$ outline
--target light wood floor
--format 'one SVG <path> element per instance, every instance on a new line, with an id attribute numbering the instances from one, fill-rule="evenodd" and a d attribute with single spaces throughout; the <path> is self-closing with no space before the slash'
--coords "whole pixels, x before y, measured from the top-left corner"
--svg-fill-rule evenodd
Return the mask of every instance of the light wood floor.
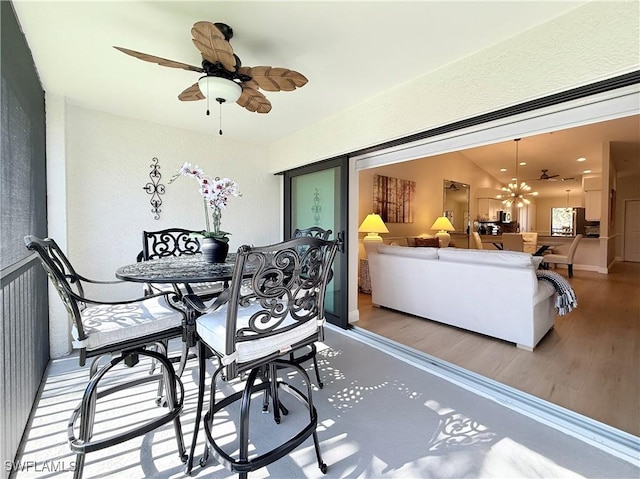
<path id="1" fill-rule="evenodd" d="M 360 320 L 353 325 L 363 328 L 436 357 L 447 361 L 640 437 L 640 263 L 616 263 L 609 275 L 576 270 L 571 282 L 578 299 L 578 307 L 566 316 L 557 316 L 554 327 L 541 341 L 534 352 L 523 351 L 510 343 L 383 308 L 371 307 L 371 295 L 359 294 Z M 501 292 L 496 291 L 495 297 L 497 302 Z M 557 270 L 566 277 L 566 270 Z"/>

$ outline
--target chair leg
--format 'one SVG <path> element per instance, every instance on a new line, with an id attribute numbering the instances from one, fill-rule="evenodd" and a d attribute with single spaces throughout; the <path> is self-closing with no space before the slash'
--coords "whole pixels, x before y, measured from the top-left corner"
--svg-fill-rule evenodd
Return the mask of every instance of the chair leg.
<path id="1" fill-rule="evenodd" d="M 323 389 L 323 383 L 320 377 L 319 369 L 317 361 L 317 349 L 315 343 L 309 345 L 311 351 L 306 354 L 296 357 L 293 352 L 289 354 L 289 362 L 299 365 L 308 360 L 312 360 L 316 378 L 319 389 Z"/>
<path id="2" fill-rule="evenodd" d="M 253 387 L 259 371 L 259 368 L 255 368 L 249 373 L 242 396 L 240 410 L 240 422 L 238 434 L 239 446 L 239 463 L 247 463 L 249 455 L 249 425 L 251 398 Z M 247 473 L 240 472 L 239 477 L 247 477 Z M 274 411 L 277 410 L 274 403 Z"/>
<path id="3" fill-rule="evenodd" d="M 86 388 L 81 402 L 74 410 L 68 424 L 68 439 L 71 450 L 76 453 L 76 466 L 74 472 L 74 478 L 78 479 L 82 477 L 86 454 L 109 447 L 143 435 L 171 421 L 174 423 L 179 455 L 183 462 L 187 459 L 185 452 L 180 421 L 180 414 L 182 410 L 184 398 L 184 388 L 181 381 L 175 375 L 172 365 L 166 357 L 156 352 L 142 349 L 137 349 L 126 352 L 112 360 L 95 373 Z M 112 386 L 98 392 L 98 385 L 103 377 L 112 369 L 121 362 L 127 363 L 130 357 L 135 357 L 139 355 L 148 357 L 159 362 L 163 370 L 163 377 L 168 399 L 169 411 L 160 417 L 119 434 L 92 441 L 93 428 L 95 419 L 96 401 L 101 398 L 133 386 L 156 380 L 160 381 L 157 375 L 129 381 Z M 80 419 L 78 439 L 75 436 L 75 422 Z M 180 395 L 177 394 L 176 385 L 180 386 Z"/>
<path id="4" fill-rule="evenodd" d="M 572 264 L 568 264 L 568 274 L 569 278 L 572 278 L 573 276 L 573 266 Z"/>
<path id="5" fill-rule="evenodd" d="M 176 375 L 172 365 L 167 358 L 166 363 L 159 361 L 161 365 L 164 381 L 166 393 L 166 403 L 169 410 L 173 410 L 178 407 L 180 407 L 175 386 L 176 382 Z M 173 421 L 178 446 L 178 450 L 181 462 L 185 463 L 188 457 L 186 453 L 183 433 L 179 415 L 177 415 Z M 182 387 L 182 397 L 184 397 L 184 390 Z"/>
<path id="6" fill-rule="evenodd" d="M 307 394 L 306 399 L 301 399 L 308 404 L 310 424 L 314 425 L 312 433 L 318 466 L 323 474 L 326 474 L 328 468 L 322 459 L 318 436 L 316 431 L 317 417 L 317 411 L 313 403 L 311 382 L 305 370 L 295 363 L 287 363 L 283 361 L 275 361 L 286 367 L 292 368 L 297 371 L 304 379 Z M 300 393 L 294 388 L 287 385 L 287 389 L 295 395 L 300 396 Z"/>
<path id="7" fill-rule="evenodd" d="M 268 366 L 268 378 L 270 385 L 269 391 L 265 390 L 265 394 L 268 391 L 272 398 L 273 402 L 273 406 L 274 420 L 276 424 L 280 424 L 281 420 L 280 412 L 284 406 L 281 405 L 278 395 L 277 376 L 277 372 L 275 363 L 270 363 Z M 285 415 L 288 414 L 288 410 L 284 409 L 286 411 Z"/>
<path id="8" fill-rule="evenodd" d="M 206 347 L 202 341 L 198 341 L 197 349 L 199 377 L 198 378 L 198 393 L 193 436 L 185 470 L 185 474 L 189 475 L 192 471 L 198 433 L 200 425 L 204 399 L 205 385 L 205 369 L 206 365 L 205 358 L 205 351 Z M 212 382 L 212 388 L 215 386 Z"/>
<path id="9" fill-rule="evenodd" d="M 321 381 L 318 364 L 317 361 L 317 349 L 315 345 L 316 344 L 311 344 L 311 346 L 313 357 L 313 364 L 317 381 L 319 389 L 323 389 L 323 382 Z"/>

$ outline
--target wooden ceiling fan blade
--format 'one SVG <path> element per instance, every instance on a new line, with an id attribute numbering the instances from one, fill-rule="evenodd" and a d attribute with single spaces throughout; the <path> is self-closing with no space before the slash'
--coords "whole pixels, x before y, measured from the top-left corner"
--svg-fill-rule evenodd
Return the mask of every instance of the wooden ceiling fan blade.
<path id="1" fill-rule="evenodd" d="M 233 50 L 231 46 L 222 33 L 212 22 L 202 21 L 194 24 L 191 30 L 193 43 L 202 54 L 205 59 L 212 63 L 220 62 L 224 68 L 233 73 L 236 68 L 236 60 Z"/>
<path id="2" fill-rule="evenodd" d="M 271 110 L 272 106 L 268 99 L 260 92 L 243 84 L 243 90 L 241 95 L 236 102 L 239 105 L 252 112 L 263 113 L 267 113 Z"/>
<path id="3" fill-rule="evenodd" d="M 140 52 L 117 46 L 112 47 L 126 54 L 147 62 L 155 63 L 159 65 L 173 68 L 177 68 L 201 73 L 205 71 L 202 68 L 184 63 L 171 60 Z"/>
<path id="4" fill-rule="evenodd" d="M 286 68 L 265 66 L 259 66 L 255 67 L 243 67 L 239 69 L 239 73 L 252 77 L 252 87 L 254 83 L 261 89 L 267 91 L 292 91 L 303 86 L 308 83 L 308 79 L 300 73 Z"/>
<path id="5" fill-rule="evenodd" d="M 202 100 L 206 98 L 202 93 L 197 82 L 192 85 L 184 90 L 178 95 L 178 99 L 182 101 L 193 101 Z"/>

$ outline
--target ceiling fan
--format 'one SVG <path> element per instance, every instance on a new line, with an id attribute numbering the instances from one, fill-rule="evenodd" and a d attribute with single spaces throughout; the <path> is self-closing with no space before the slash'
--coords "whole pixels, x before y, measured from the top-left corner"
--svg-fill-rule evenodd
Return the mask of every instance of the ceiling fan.
<path id="1" fill-rule="evenodd" d="M 118 50 L 133 57 L 167 67 L 187 70 L 205 74 L 199 81 L 188 87 L 177 96 L 180 101 L 194 101 L 212 97 L 220 104 L 227 102 L 234 102 L 252 112 L 268 113 L 273 106 L 259 89 L 270 92 L 283 91 L 292 91 L 305 85 L 309 80 L 298 72 L 284 68 L 267 66 L 243 67 L 239 58 L 234 52 L 229 42 L 233 35 L 233 28 L 223 23 L 213 23 L 206 21 L 201 21 L 194 24 L 191 30 L 193 43 L 202 55 L 201 67 L 167 59 L 121 47 L 113 46 Z"/>
<path id="2" fill-rule="evenodd" d="M 547 175 L 548 169 L 542 169 L 541 171 L 542 173 L 539 178 L 535 178 L 527 181 L 558 181 L 554 178 L 556 178 L 561 175 L 558 174 L 554 175 Z"/>

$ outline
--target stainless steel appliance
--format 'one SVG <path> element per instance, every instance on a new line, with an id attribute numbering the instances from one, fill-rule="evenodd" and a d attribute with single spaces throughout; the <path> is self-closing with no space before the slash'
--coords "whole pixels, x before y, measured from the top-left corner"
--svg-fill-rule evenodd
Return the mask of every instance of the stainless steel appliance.
<path id="1" fill-rule="evenodd" d="M 510 223 L 511 221 L 511 214 L 510 212 L 502 211 L 497 211 L 497 221 L 501 223 Z"/>
<path id="2" fill-rule="evenodd" d="M 588 222 L 585 226 L 584 236 L 587 237 L 598 238 L 600 235 L 600 226 L 599 222 Z"/>
<path id="3" fill-rule="evenodd" d="M 577 234 L 585 234 L 585 208 L 570 208 L 551 208 L 551 232 L 552 236 L 574 236 Z"/>

